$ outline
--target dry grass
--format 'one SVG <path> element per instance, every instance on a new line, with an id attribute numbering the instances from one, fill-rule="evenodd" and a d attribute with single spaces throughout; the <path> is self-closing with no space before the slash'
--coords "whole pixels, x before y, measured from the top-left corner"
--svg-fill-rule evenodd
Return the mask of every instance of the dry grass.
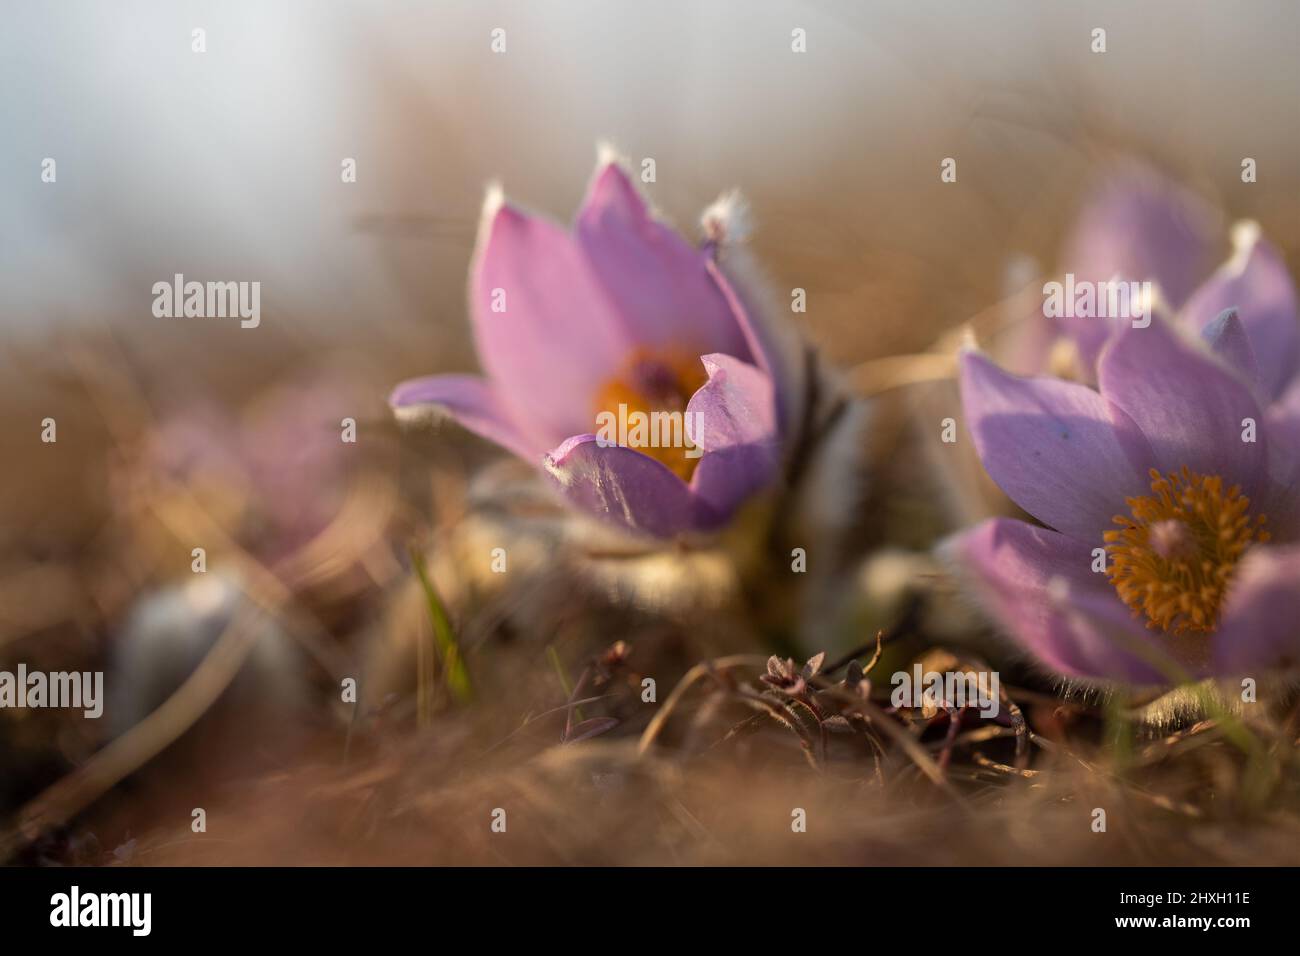
<path id="1" fill-rule="evenodd" d="M 170 864 L 829 864 L 1300 863 L 1296 698 L 1279 690 L 1241 717 L 1180 711 L 1156 731 L 1138 720 L 1138 704 L 1070 694 L 1004 655 L 921 550 L 879 582 L 882 546 L 923 548 L 947 523 L 902 402 L 878 399 L 870 449 L 869 526 L 851 526 L 820 574 L 794 575 L 769 537 L 729 539 L 726 549 L 664 554 L 614 551 L 563 520 L 529 474 L 455 431 L 399 437 L 378 413 L 366 418 L 366 456 L 344 468 L 316 467 L 311 494 L 339 494 L 331 519 L 283 549 L 269 544 L 257 489 L 208 469 L 178 476 L 148 456 L 149 437 L 162 426 L 146 392 L 116 372 L 132 362 L 103 353 L 77 366 L 73 380 L 89 401 L 70 421 L 101 421 L 95 440 L 57 449 L 112 486 L 111 497 L 64 515 L 78 548 L 38 555 L 40 514 L 29 517 L 22 546 L 10 548 L 5 659 L 47 669 L 104 667 L 139 711 L 106 748 L 108 728 L 53 712 L 2 712 L 3 855 L 16 862 Z M 121 648 L 142 640 L 133 607 L 162 593 L 190 594 L 189 547 L 197 540 L 209 547 L 209 572 L 235 595 L 183 668 L 156 653 L 124 659 Z M 888 675 L 929 654 L 956 668 L 986 657 L 1001 670 L 1008 695 L 1001 720 L 890 710 Z M 826 671 L 768 665 L 771 649 L 802 656 L 828 649 Z M 207 613 L 185 603 L 175 635 L 193 633 Z M 509 549 L 510 573 L 492 574 L 486 557 L 497 544 Z M 427 556 L 427 591 L 404 553 L 413 545 Z M 359 393 L 382 394 L 382 372 L 360 374 Z M 340 702 L 340 679 L 359 680 L 359 704 Z M 191 832 L 192 808 L 206 810 L 207 832 Z M 1093 809 L 1106 809 L 1107 832 L 1093 832 Z M 506 810 L 506 833 L 491 830 L 493 809 Z M 791 831 L 794 809 L 806 811 L 806 833 Z M 656 701 L 642 700 L 644 677 L 656 680 Z M 752 549 L 747 563 L 730 558 L 741 543 Z M 466 671 L 446 666 L 451 647 Z M 257 407 L 263 391 L 234 407 Z"/>
<path id="2" fill-rule="evenodd" d="M 926 555 L 937 537 L 1000 504 L 973 459 L 936 461 L 932 425 L 956 409 L 949 362 L 959 323 L 998 332 L 997 280 L 1008 249 L 978 230 L 949 229 L 943 204 L 913 205 L 906 212 L 931 219 L 916 235 L 956 234 L 961 254 L 914 257 L 863 245 L 831 222 L 836 203 L 767 216 L 765 257 L 782 285 L 836 290 L 802 328 L 851 370 L 847 380 L 873 397 L 869 430 L 855 439 L 866 463 L 844 482 L 859 503 L 834 514 L 834 541 L 787 522 L 776 536 L 739 534 L 717 550 L 624 554 L 564 521 L 530 475 L 455 429 L 399 435 L 381 399 L 398 377 L 430 369 L 428 336 L 372 345 L 367 329 L 354 330 L 343 355 L 261 329 L 256 344 L 196 326 L 124 337 L 128 319 L 7 349 L 0 388 L 9 422 L 59 419 L 59 444 L 37 447 L 34 428 L 0 430 L 10 492 L 0 502 L 0 666 L 103 670 L 127 695 L 98 725 L 56 712 L 0 711 L 0 859 L 29 863 L 744 864 L 1300 863 L 1295 692 L 1274 692 L 1240 718 L 1169 711 L 1165 726 L 1148 730 L 1117 702 L 1068 693 L 1004 652 Z M 842 685 L 848 662 L 798 694 L 762 680 L 768 654 L 873 660 L 877 629 L 889 637 L 871 674 L 886 675 L 931 652 L 996 665 L 1024 725 L 889 713 L 887 678 L 867 698 Z M 273 457 L 270 472 L 235 449 L 188 470 L 155 457 L 165 426 L 197 404 L 228 417 L 236 434 L 283 413 L 282 386 L 298 381 L 337 393 L 339 404 L 314 404 L 292 435 L 334 439 L 341 415 L 356 417 L 362 438 L 353 455 L 338 445 L 310 464 Z M 215 608 L 191 589 L 190 550 L 200 541 L 227 602 Z M 450 640 L 410 566 L 412 546 L 426 557 L 430 583 L 450 622 Z M 789 574 L 789 545 L 813 542 L 809 575 Z M 446 682 L 450 646 L 465 666 L 471 698 Z M 1053 192 L 1035 222 L 1065 222 L 1068 204 Z M 437 336 L 460 343 L 451 363 L 467 361 L 463 327 L 444 322 Z M 166 627 L 142 625 L 141 610 L 171 599 Z M 509 550 L 510 573 L 491 574 L 486 556 L 498 545 Z M 356 677 L 360 703 L 342 703 L 339 682 Z M 207 833 L 190 831 L 192 808 L 206 809 Z M 441 264 L 459 293 L 463 261 Z M 625 661 L 603 659 L 618 640 L 632 648 Z M 807 833 L 791 832 L 793 809 L 807 811 Z M 643 677 L 656 680 L 657 701 L 641 700 Z M 496 807 L 507 811 L 506 833 L 489 828 Z M 1091 829 L 1097 807 L 1107 810 L 1107 832 Z M 324 520 L 299 512 L 301 503 L 324 505 Z M 1297 236 L 1279 228 L 1278 242 L 1294 253 Z M 954 260 L 979 282 L 953 278 Z"/>

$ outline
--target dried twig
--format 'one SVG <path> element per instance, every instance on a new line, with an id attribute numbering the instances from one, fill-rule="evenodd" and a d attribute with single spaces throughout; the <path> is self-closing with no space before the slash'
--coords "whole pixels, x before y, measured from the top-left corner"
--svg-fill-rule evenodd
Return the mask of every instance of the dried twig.
<path id="1" fill-rule="evenodd" d="M 761 655 L 747 654 L 737 654 L 699 663 L 690 669 L 678 683 L 642 733 L 637 749 L 638 755 L 644 755 L 661 732 L 669 717 L 679 704 L 685 694 L 696 682 L 705 677 L 733 667 L 746 666 L 766 668 L 767 658 Z"/>

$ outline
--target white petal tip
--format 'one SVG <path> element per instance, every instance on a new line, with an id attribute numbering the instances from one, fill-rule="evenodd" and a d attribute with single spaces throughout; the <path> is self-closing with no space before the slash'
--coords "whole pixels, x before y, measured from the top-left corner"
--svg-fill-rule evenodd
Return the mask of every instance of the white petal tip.
<path id="1" fill-rule="evenodd" d="M 597 144 L 597 167 L 602 169 L 611 164 L 626 168 L 628 164 L 626 156 L 609 140 L 600 140 Z"/>
<path id="2" fill-rule="evenodd" d="M 485 194 L 480 217 L 482 223 L 489 223 L 506 203 L 504 189 L 499 181 L 493 181 L 488 184 Z"/>

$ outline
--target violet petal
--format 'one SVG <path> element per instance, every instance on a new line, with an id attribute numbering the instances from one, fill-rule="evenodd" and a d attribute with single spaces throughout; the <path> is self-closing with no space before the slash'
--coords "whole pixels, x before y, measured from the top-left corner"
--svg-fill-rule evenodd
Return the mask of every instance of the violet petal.
<path id="1" fill-rule="evenodd" d="M 1154 466 L 1164 474 L 1179 472 L 1184 466 L 1200 474 L 1219 476 L 1229 485 L 1238 484 L 1251 500 L 1267 490 L 1267 445 L 1261 409 L 1246 383 L 1207 352 L 1182 339 L 1170 325 L 1155 319 L 1147 328 L 1122 328 L 1103 354 L 1099 366 L 1100 393 L 1130 417 L 1146 437 L 1154 454 Z M 1248 431 L 1247 418 L 1256 423 L 1254 442 L 1242 441 Z"/>
<path id="2" fill-rule="evenodd" d="M 670 537 L 715 523 L 714 516 L 698 502 L 686 484 L 663 464 L 633 449 L 615 445 L 600 446 L 594 433 L 571 437 L 544 458 L 544 466 L 563 494 L 576 507 L 626 530 L 658 537 Z"/>
<path id="3" fill-rule="evenodd" d="M 943 552 L 958 565 L 984 607 L 1021 646 L 1054 672 L 1078 677 L 1141 684 L 1168 683 L 1167 669 L 1174 661 L 1156 633 L 1147 630 L 1121 602 L 1104 574 L 1092 571 L 1092 544 L 1012 519 L 994 517 L 944 542 Z"/>
<path id="4" fill-rule="evenodd" d="M 1236 309 L 1226 309 L 1201 330 L 1202 337 L 1212 352 L 1229 366 L 1237 370 L 1252 388 L 1259 388 L 1259 370 L 1256 356 L 1245 328 L 1239 317 Z"/>
<path id="5" fill-rule="evenodd" d="M 1114 280 L 1151 281 L 1158 286 L 1165 300 L 1176 308 L 1184 302 L 1209 267 L 1220 217 L 1208 203 L 1148 167 L 1131 162 L 1109 178 L 1085 200 L 1061 259 L 1061 272 L 1072 272 L 1077 280 L 1098 283 Z M 1083 365 L 1092 369 L 1115 323 L 1097 319 L 1062 319 L 1078 346 Z"/>
<path id="6" fill-rule="evenodd" d="M 1213 651 L 1216 671 L 1223 674 L 1249 676 L 1253 669 L 1300 666 L 1300 629 L 1295 625 L 1300 616 L 1300 545 L 1281 547 L 1264 545 L 1252 548 L 1237 566 L 1223 606 L 1220 625 L 1214 637 Z"/>
<path id="7" fill-rule="evenodd" d="M 1284 389 L 1300 368 L 1300 327 L 1297 323 L 1296 291 L 1286 266 L 1276 248 L 1249 230 L 1236 255 L 1197 290 L 1182 311 L 1182 318 L 1198 331 L 1210 324 L 1226 309 L 1236 309 L 1250 339 L 1259 364 L 1261 386 L 1266 397 L 1274 397 Z"/>
<path id="8" fill-rule="evenodd" d="M 756 490 L 771 482 L 779 457 L 776 416 L 772 381 L 766 374 L 753 366 L 729 356 L 714 354 L 701 357 L 710 379 L 689 401 L 686 415 L 689 437 L 705 452 L 692 477 L 691 488 L 721 520 L 729 517 L 737 505 Z"/>
<path id="9" fill-rule="evenodd" d="M 1044 523 L 1081 540 L 1100 543 L 1103 533 L 1113 526 L 1112 517 L 1123 508 L 1126 497 L 1146 493 L 1150 485 L 1145 470 L 1151 460 L 1135 427 L 1121 416 L 1113 416 L 1102 397 L 1086 386 L 1050 378 L 1021 378 L 1005 372 L 980 353 L 966 351 L 961 358 L 961 391 L 966 423 L 982 462 L 992 478 L 1018 505 Z"/>

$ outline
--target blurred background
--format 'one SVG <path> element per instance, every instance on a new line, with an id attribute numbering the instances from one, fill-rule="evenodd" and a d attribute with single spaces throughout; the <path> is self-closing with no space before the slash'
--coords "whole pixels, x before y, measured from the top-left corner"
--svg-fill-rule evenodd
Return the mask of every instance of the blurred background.
<path id="1" fill-rule="evenodd" d="M 752 251 L 776 290 L 807 289 L 808 312 L 790 318 L 840 368 L 922 351 L 1054 266 L 1083 197 L 1117 163 L 1134 157 L 1174 179 L 1232 219 L 1255 218 L 1295 268 L 1300 252 L 1300 8 L 1293 2 L 771 2 L 760 0 L 613 2 L 93 2 L 89 0 L 13 7 L 0 34 L 0 400 L 5 414 L 0 436 L 0 665 L 110 666 L 132 676 L 105 718 L 117 733 L 140 722 L 224 634 L 248 592 L 284 613 L 253 626 L 295 631 L 255 642 L 266 674 L 296 673 L 302 679 L 248 690 L 251 706 L 304 707 L 367 656 L 373 633 L 390 629 L 398 593 L 413 601 L 407 544 L 470 507 L 469 480 L 494 453 L 462 435 L 411 442 L 392 426 L 384 400 L 393 383 L 416 374 L 476 368 L 465 307 L 466 274 L 485 186 L 496 180 L 522 205 L 568 222 L 586 187 L 600 140 L 657 167 L 647 193 L 664 216 L 695 238 L 699 211 L 726 189 L 741 188 L 753 208 Z M 11 711 L 0 719 L 0 810 L 13 812 L 97 751 L 106 729 Z M 262 323 L 154 317 L 152 285 L 173 277 L 261 282 Z M 106 850 L 128 842 L 145 783 L 98 812 Z M 937 514 L 902 517 L 908 547 L 927 545 L 950 521 Z M 162 778 L 158 794 L 225 769 L 206 749 L 202 760 Z M 195 539 L 223 571 L 196 590 L 189 567 Z M 264 764 L 277 767 L 302 742 L 267 733 Z M 358 421 L 357 446 L 337 441 L 342 417 Z M 1241 183 L 1242 158 L 1257 160 L 1258 183 Z M 939 181 L 943 158 L 957 159 L 957 183 Z M 44 418 L 56 419 L 58 443 L 39 441 Z M 806 30 L 807 53 L 791 53 L 792 29 Z M 356 159 L 356 183 L 341 182 L 341 162 Z M 42 182 L 43 159 L 57 161 L 57 182 Z M 305 734 L 343 719 L 303 718 Z M 1090 51 L 1096 27 L 1106 29 L 1106 53 Z M 506 52 L 491 51 L 493 29 L 505 29 Z M 192 52 L 193 29 L 205 30 L 206 53 Z M 231 759 L 250 764 L 247 734 Z"/>
<path id="2" fill-rule="evenodd" d="M 465 275 L 485 184 L 498 179 L 517 201 L 567 221 L 584 191 L 600 138 L 634 158 L 654 157 L 658 181 L 647 189 L 662 213 L 691 234 L 700 209 L 727 188 L 740 187 L 754 206 L 754 249 L 778 289 L 807 288 L 806 331 L 840 363 L 914 350 L 1003 297 L 1009 268 L 1023 255 L 1050 262 L 1086 183 L 1116 154 L 1137 154 L 1222 206 L 1231 217 L 1254 217 L 1293 260 L 1300 216 L 1295 4 L 1188 2 L 1045 4 L 1032 2 L 708 3 L 380 3 L 62 3 L 13 10 L 5 25 L 0 90 L 5 372 L 1 383 L 14 414 L 60 417 L 69 439 L 36 455 L 27 430 L 12 426 L 1 439 L 14 491 L 5 496 L 4 535 L 13 538 L 68 524 L 101 483 L 80 480 L 99 423 L 80 412 L 81 390 L 40 385 L 71 366 L 66 343 L 112 338 L 161 412 L 196 401 L 237 399 L 330 352 L 375 370 L 380 386 L 415 373 L 474 367 L 464 311 Z M 262 327 L 153 318 L 151 284 L 175 274 L 262 282 Z M 33 489 L 64 489 L 56 515 L 31 500 Z M 944 156 L 958 159 L 958 183 L 941 184 L 937 169 Z M 1258 160 L 1259 183 L 1240 183 L 1241 157 Z M 790 53 L 792 28 L 807 30 L 808 53 Z M 1090 53 L 1091 29 L 1107 29 L 1107 53 Z M 507 53 L 490 52 L 490 31 L 507 30 Z M 343 158 L 357 160 L 357 182 L 339 181 Z M 57 160 L 57 184 L 41 182 L 43 158 Z M 206 30 L 207 53 L 191 52 L 191 30 Z"/>

